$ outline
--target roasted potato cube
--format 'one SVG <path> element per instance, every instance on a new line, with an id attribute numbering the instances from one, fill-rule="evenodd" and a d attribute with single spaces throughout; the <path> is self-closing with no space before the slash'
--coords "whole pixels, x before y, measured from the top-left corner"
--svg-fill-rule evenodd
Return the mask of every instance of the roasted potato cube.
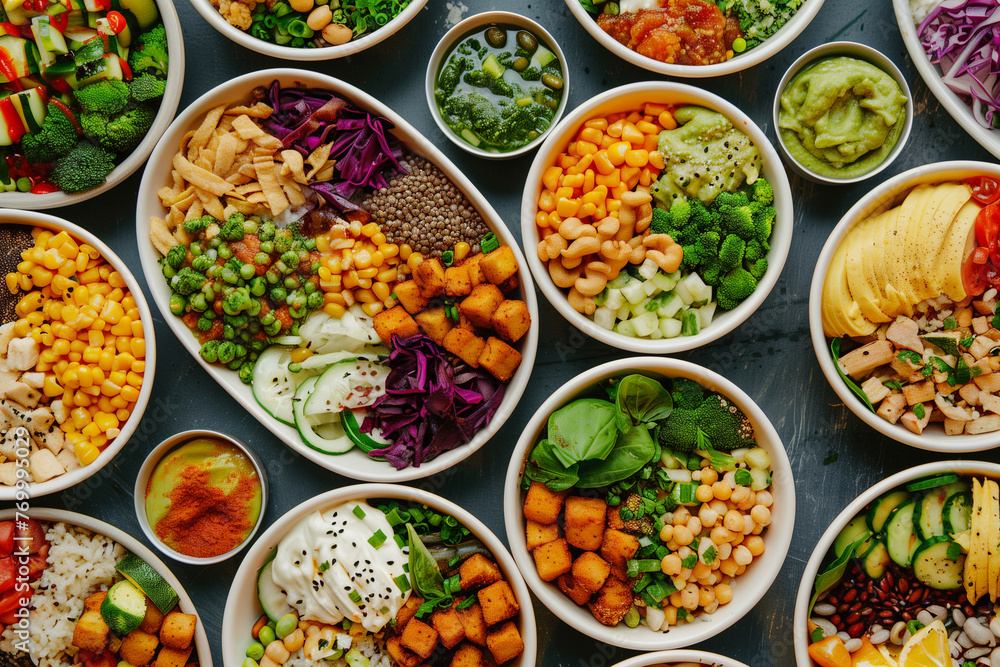
<path id="1" fill-rule="evenodd" d="M 600 548 L 600 554 L 602 558 L 613 566 L 620 566 L 624 568 L 627 561 L 633 557 L 639 548 L 639 539 L 630 534 L 616 530 L 605 530 L 604 539 Z"/>
<path id="2" fill-rule="evenodd" d="M 561 538 L 536 548 L 532 553 L 539 576 L 545 581 L 552 581 L 571 570 L 572 564 L 572 558 L 567 541 Z"/>
<path id="3" fill-rule="evenodd" d="M 441 643 L 448 649 L 454 648 L 457 645 L 465 638 L 465 631 L 460 619 L 453 605 L 450 609 L 435 611 L 431 616 L 431 625 L 438 632 Z"/>
<path id="4" fill-rule="evenodd" d="M 509 246 L 502 246 L 486 255 L 479 261 L 479 266 L 484 276 L 488 282 L 498 286 L 504 293 L 518 286 L 517 276 L 518 266 L 513 249 Z"/>
<path id="5" fill-rule="evenodd" d="M 161 642 L 166 646 L 177 649 L 184 649 L 190 646 L 194 635 L 198 617 L 192 614 L 187 614 L 177 611 L 172 611 L 164 617 L 159 633 Z"/>
<path id="6" fill-rule="evenodd" d="M 526 524 L 526 537 L 527 547 L 530 552 L 537 547 L 555 540 L 559 538 L 559 529 L 557 524 L 541 524 L 527 519 Z"/>
<path id="7" fill-rule="evenodd" d="M 101 591 L 98 591 L 88 596 L 84 600 L 84 611 L 99 610 L 108 593 L 105 589 Z"/>
<path id="8" fill-rule="evenodd" d="M 478 364 L 500 381 L 505 382 L 511 378 L 521 363 L 522 355 L 516 350 L 497 338 L 490 336 L 478 358 Z"/>
<path id="9" fill-rule="evenodd" d="M 98 609 L 85 611 L 79 618 L 74 628 L 72 644 L 78 648 L 96 653 L 103 651 L 107 643 L 109 628 Z"/>
<path id="10" fill-rule="evenodd" d="M 533 481 L 528 489 L 523 506 L 523 513 L 526 519 L 542 524 L 555 524 L 563 506 L 566 497 L 570 491 L 552 491 L 544 483 Z"/>
<path id="11" fill-rule="evenodd" d="M 487 635 L 487 645 L 497 664 L 502 664 L 520 655 L 524 649 L 524 644 L 517 626 L 512 621 L 508 621 L 497 629 Z"/>
<path id="12" fill-rule="evenodd" d="M 484 661 L 483 652 L 477 647 L 470 644 L 464 644 L 456 650 L 448 667 L 485 667 L 488 663 Z"/>
<path id="13" fill-rule="evenodd" d="M 481 607 L 484 621 L 488 627 L 508 619 L 517 614 L 519 610 L 519 605 L 509 584 L 502 579 L 478 591 L 477 597 Z"/>
<path id="14" fill-rule="evenodd" d="M 486 646 L 486 624 L 483 615 L 482 608 L 478 603 L 474 603 L 467 608 L 463 609 L 457 609 L 462 600 L 457 598 L 456 611 L 463 628 L 467 639 L 481 646 Z"/>
<path id="15" fill-rule="evenodd" d="M 374 316 L 373 325 L 381 340 L 386 344 L 390 344 L 393 335 L 397 335 L 401 338 L 406 338 L 421 333 L 418 325 L 402 306 L 397 306 L 387 310 L 383 310 Z"/>
<path id="16" fill-rule="evenodd" d="M 458 307 L 461 313 L 467 317 L 476 327 L 489 328 L 493 314 L 504 299 L 502 292 L 495 285 L 487 284 L 483 284 L 474 286 L 469 296 L 462 300 Z"/>
<path id="17" fill-rule="evenodd" d="M 442 345 L 446 335 L 454 327 L 454 322 L 447 317 L 444 306 L 438 306 L 438 307 L 427 309 L 414 315 L 414 319 L 422 331 L 436 343 Z"/>
<path id="18" fill-rule="evenodd" d="M 467 558 L 459 567 L 460 583 L 463 591 L 481 588 L 499 581 L 503 578 L 499 566 L 482 554 L 476 553 Z"/>
<path id="19" fill-rule="evenodd" d="M 449 267 L 445 269 L 445 291 L 446 295 L 451 297 L 466 296 L 471 293 L 473 285 L 470 276 L 468 265 L 462 265 Z"/>
<path id="20" fill-rule="evenodd" d="M 608 509 L 606 516 L 606 529 L 624 530 L 625 525 L 625 521 L 621 519 L 620 511 L 618 507 L 613 507 Z"/>
<path id="21" fill-rule="evenodd" d="M 566 541 L 573 546 L 588 551 L 596 550 L 601 547 L 605 525 L 607 507 L 605 501 L 599 498 L 588 498 L 576 496 L 570 496 L 565 503 L 564 528 Z"/>
<path id="22" fill-rule="evenodd" d="M 398 632 L 402 631 L 410 620 L 416 613 L 419 608 L 423 603 L 424 599 L 412 593 L 411 595 L 397 613 L 395 627 Z"/>
<path id="23" fill-rule="evenodd" d="M 590 592 L 594 592 L 602 587 L 610 573 L 611 567 L 606 561 L 594 552 L 588 551 L 582 554 L 574 561 L 571 572 L 574 579 L 579 585 Z"/>
<path id="24" fill-rule="evenodd" d="M 402 646 L 424 659 L 430 656 L 437 644 L 439 635 L 437 631 L 431 626 L 416 618 L 412 618 L 406 625 L 401 635 L 401 642 Z"/>
<path id="25" fill-rule="evenodd" d="M 452 327 L 444 337 L 442 345 L 446 350 L 457 356 L 475 369 L 479 367 L 479 359 L 487 342 L 470 330 L 460 327 Z"/>
<path id="26" fill-rule="evenodd" d="M 429 299 L 441 295 L 445 290 L 445 271 L 439 259 L 433 258 L 426 258 L 416 266 L 413 272 L 413 277 L 420 289 L 421 295 Z"/>
<path id="27" fill-rule="evenodd" d="M 491 325 L 500 337 L 509 342 L 516 342 L 529 330 L 531 321 L 530 314 L 524 301 L 507 299 L 500 303 L 491 320 Z"/>
<path id="28" fill-rule="evenodd" d="M 139 629 L 147 633 L 158 635 L 161 626 L 165 617 L 163 613 L 147 597 L 146 611 L 143 621 Z"/>
<path id="29" fill-rule="evenodd" d="M 189 647 L 185 649 L 175 649 L 164 645 L 160 650 L 153 664 L 156 667 L 185 667 L 186 663 L 194 647 Z"/>
<path id="30" fill-rule="evenodd" d="M 412 652 L 403 646 L 400 637 L 393 635 L 386 642 L 386 649 L 393 661 L 401 667 L 416 667 L 422 662 L 421 657 Z"/>
<path id="31" fill-rule="evenodd" d="M 604 625 L 612 627 L 621 622 L 633 604 L 633 594 L 630 586 L 614 577 L 609 577 L 605 583 L 595 594 L 588 606 L 595 619 Z"/>
<path id="32" fill-rule="evenodd" d="M 136 667 L 140 667 L 150 664 L 154 659 L 159 643 L 158 637 L 138 628 L 124 637 L 120 649 L 120 655 L 123 660 Z"/>
<path id="33" fill-rule="evenodd" d="M 556 581 L 559 589 L 578 605 L 583 606 L 589 601 L 593 591 L 585 589 L 575 579 L 571 573 L 562 574 Z"/>
<path id="34" fill-rule="evenodd" d="M 488 283 L 480 266 L 480 262 L 485 256 L 481 253 L 477 253 L 466 260 L 462 265 L 468 269 L 471 285 L 474 287 L 481 284 Z"/>
<path id="35" fill-rule="evenodd" d="M 425 309 L 428 304 L 428 299 L 422 295 L 418 284 L 414 279 L 396 283 L 393 290 L 396 299 L 403 308 L 410 314 L 415 314 Z"/>

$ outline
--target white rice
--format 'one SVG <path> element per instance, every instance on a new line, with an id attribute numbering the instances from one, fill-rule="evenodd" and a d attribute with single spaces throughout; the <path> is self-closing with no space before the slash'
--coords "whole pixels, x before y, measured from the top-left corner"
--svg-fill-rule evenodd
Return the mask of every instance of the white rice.
<path id="1" fill-rule="evenodd" d="M 29 649 L 32 660 L 40 667 L 71 666 L 76 649 L 71 646 L 76 619 L 82 614 L 85 597 L 99 589 L 107 589 L 115 580 L 115 564 L 125 555 L 126 550 L 109 538 L 65 523 L 55 523 L 45 532 L 51 546 L 48 555 L 48 564 L 42 575 L 32 586 L 36 590 L 31 600 Z M 16 653 L 14 646 L 16 639 L 11 628 L 7 628 L 0 639 L 0 652 Z"/>
<path id="2" fill-rule="evenodd" d="M 394 667 L 394 664 L 388 654 L 383 652 L 380 642 L 372 634 L 354 638 L 350 647 L 359 651 L 370 660 L 370 667 Z M 303 649 L 296 651 L 282 667 L 347 667 L 347 662 L 343 657 L 335 660 L 328 660 L 310 661 L 305 658 Z"/>

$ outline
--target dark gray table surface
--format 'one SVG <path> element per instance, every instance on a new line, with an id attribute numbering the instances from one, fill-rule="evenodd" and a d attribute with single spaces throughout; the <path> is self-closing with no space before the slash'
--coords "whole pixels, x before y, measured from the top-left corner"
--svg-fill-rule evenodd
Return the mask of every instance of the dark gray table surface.
<path id="1" fill-rule="evenodd" d="M 945 457 L 915 450 L 878 435 L 845 408 L 820 373 L 809 339 L 806 301 L 814 263 L 831 229 L 847 209 L 880 181 L 909 168 L 946 159 L 994 159 L 962 131 L 929 92 L 906 54 L 889 0 L 828 0 L 808 29 L 778 55 L 754 68 L 727 77 L 689 81 L 740 105 L 773 138 L 771 107 L 778 79 L 795 58 L 810 47 L 833 40 L 861 41 L 880 49 L 906 71 L 915 100 L 915 120 L 909 145 L 897 162 L 880 175 L 854 186 L 822 187 L 794 177 L 795 225 L 792 249 L 779 282 L 762 307 L 742 327 L 707 347 L 679 356 L 724 374 L 758 402 L 783 438 L 795 475 L 798 510 L 793 543 L 777 581 L 747 617 L 700 648 L 731 656 L 753 667 L 793 664 L 791 631 L 794 599 L 804 565 L 823 530 L 848 502 L 875 482 L 906 467 Z M 446 152 L 480 188 L 518 238 L 520 197 L 533 155 L 498 163 L 473 158 L 447 142 L 431 118 L 423 91 L 426 63 L 437 41 L 456 18 L 491 9 L 505 9 L 528 15 L 543 24 L 565 49 L 571 74 L 570 109 L 611 86 L 661 77 L 616 59 L 588 35 L 560 0 L 431 0 L 421 14 L 394 36 L 361 55 L 330 62 L 300 64 L 272 59 L 239 47 L 216 33 L 186 1 L 177 3 L 184 30 L 188 63 L 181 109 L 219 83 L 242 73 L 273 67 L 304 67 L 342 78 L 389 104 Z M 141 426 L 120 455 L 91 479 L 62 493 L 33 500 L 35 506 L 62 507 L 94 516 L 143 538 L 133 511 L 132 488 L 138 470 L 148 450 L 171 434 L 194 427 L 215 428 L 245 440 L 267 460 L 272 494 L 266 513 L 267 525 L 301 502 L 323 491 L 353 483 L 294 455 L 211 380 L 189 356 L 155 312 L 158 359 L 153 394 Z M 451 499 L 475 513 L 506 543 L 500 497 L 510 452 L 531 414 L 553 390 L 591 366 L 629 355 L 590 340 L 566 323 L 540 294 L 539 349 L 532 380 L 516 411 L 490 443 L 454 469 L 412 484 Z M 135 199 L 140 173 L 113 190 L 78 206 L 50 211 L 93 230 L 117 252 L 143 282 L 136 246 Z M 602 667 L 630 657 L 634 653 L 602 644 L 568 627 L 536 601 L 540 664 Z M 194 600 L 212 641 L 214 661 L 221 666 L 220 633 L 225 600 L 240 558 L 219 565 L 197 567 L 168 562 Z M 998 461 L 996 453 L 988 452 L 968 457 Z"/>

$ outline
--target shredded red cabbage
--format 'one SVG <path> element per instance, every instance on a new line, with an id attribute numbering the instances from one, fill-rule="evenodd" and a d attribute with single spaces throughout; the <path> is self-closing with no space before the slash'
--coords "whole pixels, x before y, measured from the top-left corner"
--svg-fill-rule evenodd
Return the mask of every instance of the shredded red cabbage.
<path id="1" fill-rule="evenodd" d="M 460 361 L 452 362 L 447 352 L 425 335 L 417 335 L 404 339 L 394 336 L 392 340 L 392 352 L 387 362 L 390 369 L 386 383 L 387 391 L 374 402 L 360 428 L 362 433 L 370 433 L 376 429 L 393 444 L 369 452 L 370 457 L 385 457 L 397 470 L 420 464 L 470 441 L 479 430 L 486 426 L 499 407 L 504 394 L 504 385 L 483 370 L 475 369 Z"/>
<path id="2" fill-rule="evenodd" d="M 918 37 L 931 62 L 942 66 L 942 82 L 958 94 L 971 97 L 974 118 L 985 128 L 994 129 L 994 113 L 1000 108 L 1000 15 L 998 0 L 947 0 L 934 8 L 919 26 L 917 31 Z"/>

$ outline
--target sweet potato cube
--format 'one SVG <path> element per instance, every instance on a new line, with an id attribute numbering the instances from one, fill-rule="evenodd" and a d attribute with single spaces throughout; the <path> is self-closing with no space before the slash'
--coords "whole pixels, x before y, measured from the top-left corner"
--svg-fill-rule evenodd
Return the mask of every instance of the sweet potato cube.
<path id="1" fill-rule="evenodd" d="M 413 277 L 420 289 L 421 295 L 426 298 L 433 298 L 443 293 L 445 289 L 445 271 L 443 266 L 438 258 L 426 258 L 417 265 L 413 272 Z"/>
<path id="2" fill-rule="evenodd" d="M 470 330 L 460 327 L 453 327 L 448 331 L 443 340 L 442 345 L 447 351 L 457 356 L 475 369 L 479 367 L 479 359 L 486 345 L 486 341 Z"/>
<path id="3" fill-rule="evenodd" d="M 424 659 L 430 656 L 437 644 L 439 633 L 431 626 L 418 619 L 414 618 L 408 622 L 401 635 L 401 642 L 402 646 Z"/>
<path id="4" fill-rule="evenodd" d="M 545 581 L 551 581 L 570 571 L 572 564 L 572 558 L 567 541 L 563 539 L 559 539 L 536 548 L 532 553 L 539 576 Z"/>
<path id="5" fill-rule="evenodd" d="M 421 657 L 406 648 L 402 645 L 400 637 L 393 635 L 386 642 L 386 649 L 393 661 L 401 667 L 416 667 L 422 662 Z"/>
<path id="6" fill-rule="evenodd" d="M 123 638 L 120 650 L 121 658 L 130 664 L 139 667 L 150 664 L 154 659 L 159 643 L 158 637 L 137 628 Z"/>
<path id="7" fill-rule="evenodd" d="M 527 305 L 523 301 L 506 299 L 499 305 L 491 320 L 491 325 L 500 337 L 509 342 L 516 342 L 529 330 L 531 321 Z"/>
<path id="8" fill-rule="evenodd" d="M 393 289 L 396 299 L 408 313 L 415 314 L 423 310 L 428 304 L 428 299 L 421 295 L 420 289 L 418 283 L 414 280 L 406 280 L 408 281 L 398 282 Z"/>
<path id="9" fill-rule="evenodd" d="M 99 610 L 108 593 L 105 589 L 101 591 L 98 591 L 88 596 L 84 600 L 84 611 Z"/>
<path id="10" fill-rule="evenodd" d="M 107 643 L 109 631 L 110 631 L 99 610 L 88 610 L 81 615 L 74 628 L 72 644 L 81 649 L 97 653 L 103 651 Z"/>
<path id="11" fill-rule="evenodd" d="M 486 342 L 478 358 L 478 364 L 499 380 L 504 382 L 510 379 L 518 368 L 522 360 L 522 354 L 503 341 L 491 336 Z"/>
<path id="12" fill-rule="evenodd" d="M 603 586 L 595 594 L 588 605 L 588 607 L 596 620 L 604 625 L 612 627 L 621 622 L 633 604 L 633 594 L 630 586 L 614 577 L 609 577 Z"/>
<path id="13" fill-rule="evenodd" d="M 478 589 L 500 581 L 503 577 L 498 565 L 480 553 L 476 553 L 467 558 L 459 567 L 460 581 L 462 590 Z"/>
<path id="14" fill-rule="evenodd" d="M 449 663 L 449 667 L 483 667 L 488 664 L 484 660 L 483 652 L 476 646 L 469 644 L 464 644 L 457 649 L 453 655 L 452 661 Z"/>
<path id="15" fill-rule="evenodd" d="M 508 619 L 517 614 L 519 610 L 519 605 L 509 584 L 505 581 L 501 580 L 482 589 L 476 595 L 482 608 L 483 618 L 487 626 L 491 626 Z"/>
<path id="16" fill-rule="evenodd" d="M 559 589 L 578 605 L 583 606 L 589 601 L 593 591 L 588 590 L 581 586 L 575 579 L 571 573 L 562 574 L 556 581 Z"/>
<path id="17" fill-rule="evenodd" d="M 418 325 L 407 311 L 400 305 L 387 310 L 383 310 L 374 316 L 373 325 L 379 337 L 384 343 L 389 344 L 393 335 L 397 335 L 401 338 L 406 338 L 421 333 Z"/>
<path id="18" fill-rule="evenodd" d="M 486 283 L 487 281 L 480 266 L 480 262 L 484 257 L 483 253 L 478 253 L 470 257 L 462 264 L 469 272 L 469 276 L 472 287 Z"/>
<path id="19" fill-rule="evenodd" d="M 487 635 L 487 645 L 497 664 L 502 664 L 520 655 L 524 649 L 524 643 L 517 627 L 512 621 L 508 621 L 497 629 Z"/>
<path id="20" fill-rule="evenodd" d="M 445 294 L 450 297 L 462 296 L 466 296 L 470 294 L 473 286 L 469 272 L 469 266 L 464 265 L 449 267 L 445 269 Z"/>
<path id="21" fill-rule="evenodd" d="M 166 646 L 177 649 L 188 648 L 191 644 L 195 631 L 197 617 L 192 614 L 187 614 L 177 611 L 172 611 L 165 616 L 161 626 L 159 634 L 161 642 Z"/>
<path id="22" fill-rule="evenodd" d="M 588 551 L 582 554 L 574 561 L 571 572 L 574 579 L 579 585 L 590 592 L 594 592 L 602 587 L 610 573 L 611 567 L 606 561 L 594 552 Z"/>
<path id="23" fill-rule="evenodd" d="M 456 599 L 456 611 L 461 622 L 467 639 L 481 646 L 486 646 L 486 624 L 483 615 L 482 608 L 478 603 L 474 603 L 468 607 L 463 609 L 457 608 L 463 600 Z"/>
<path id="24" fill-rule="evenodd" d="M 542 524 L 554 524 L 557 520 L 569 491 L 554 491 L 541 482 L 533 481 L 528 489 L 523 506 L 523 513 L 526 519 Z"/>
<path id="25" fill-rule="evenodd" d="M 450 609 L 435 611 L 431 616 L 431 625 L 438 632 L 441 643 L 448 649 L 454 648 L 457 645 L 465 638 L 465 631 L 460 619 L 453 605 Z"/>
<path id="26" fill-rule="evenodd" d="M 163 646 L 160 650 L 153 664 L 156 667 L 185 667 L 194 647 L 189 647 L 185 649 L 179 649 Z"/>
<path id="27" fill-rule="evenodd" d="M 414 315 L 414 319 L 422 331 L 436 343 L 442 345 L 446 335 L 454 327 L 454 322 L 447 317 L 444 306 L 437 307 L 424 310 Z"/>
<path id="28" fill-rule="evenodd" d="M 517 286 L 517 278 L 518 264 L 513 249 L 509 246 L 502 246 L 483 257 L 479 264 L 481 271 L 488 282 L 500 287 L 501 291 L 506 292 Z"/>
<path id="29" fill-rule="evenodd" d="M 161 626 L 165 617 L 163 613 L 147 598 L 146 610 L 144 618 L 139 629 L 147 633 L 158 635 Z"/>
<path id="30" fill-rule="evenodd" d="M 423 604 L 424 599 L 412 593 L 411 595 L 397 613 L 395 627 L 398 632 L 403 630 L 407 624 L 414 616 L 419 608 Z"/>
<path id="31" fill-rule="evenodd" d="M 559 538 L 559 529 L 557 524 L 541 524 L 527 519 L 526 524 L 526 536 L 527 548 L 530 552 L 537 547 L 555 540 Z"/>
<path id="32" fill-rule="evenodd" d="M 467 317 L 476 327 L 489 328 L 493 314 L 504 299 L 502 292 L 493 284 L 482 284 L 474 286 L 469 296 L 462 300 L 458 306 L 461 313 Z"/>
<path id="33" fill-rule="evenodd" d="M 639 548 L 639 541 L 635 536 L 621 531 L 605 529 L 604 538 L 600 548 L 600 554 L 602 558 L 613 566 L 625 567 L 626 562 L 633 557 Z"/>
<path id="34" fill-rule="evenodd" d="M 606 510 L 606 502 L 599 498 L 588 498 L 576 496 L 572 496 L 566 499 L 565 507 L 564 526 L 566 541 L 573 546 L 588 551 L 597 550 L 601 545 L 605 528 Z"/>

